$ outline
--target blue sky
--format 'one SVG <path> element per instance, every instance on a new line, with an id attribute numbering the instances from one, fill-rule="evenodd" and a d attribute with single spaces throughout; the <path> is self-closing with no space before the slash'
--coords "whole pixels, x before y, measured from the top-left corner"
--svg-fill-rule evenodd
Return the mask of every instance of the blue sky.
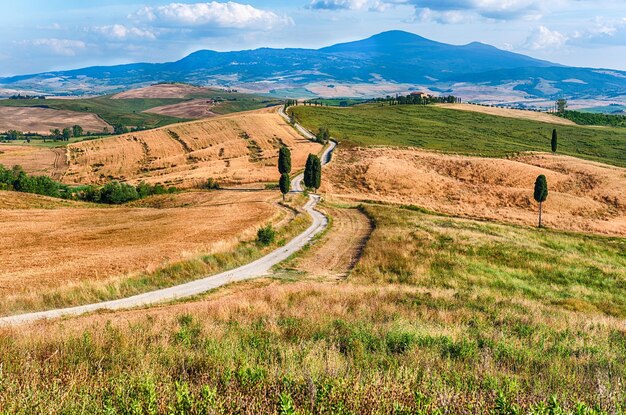
<path id="1" fill-rule="evenodd" d="M 462 44 L 479 41 L 501 48 L 569 65 L 612 68 L 626 70 L 626 0 L 305 0 L 280 1 L 272 0 L 253 0 L 194 2 L 91 0 L 26 0 L 3 5 L 0 20 L 0 76 L 64 69 L 144 61 L 159 62 L 176 60 L 197 49 L 236 50 L 263 47 L 321 47 L 339 42 L 360 39 L 385 30 L 398 29 L 409 31 L 441 42 Z"/>

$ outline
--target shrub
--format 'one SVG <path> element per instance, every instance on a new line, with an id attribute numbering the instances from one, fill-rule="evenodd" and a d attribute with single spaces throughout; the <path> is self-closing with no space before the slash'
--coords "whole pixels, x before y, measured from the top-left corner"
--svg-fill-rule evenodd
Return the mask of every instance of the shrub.
<path id="1" fill-rule="evenodd" d="M 219 183 L 214 179 L 209 177 L 203 185 L 202 188 L 208 190 L 219 190 L 221 187 Z"/>
<path id="2" fill-rule="evenodd" d="M 267 246 L 275 241 L 276 233 L 271 225 L 267 225 L 267 226 L 260 228 L 257 233 L 257 241 L 260 245 Z"/>

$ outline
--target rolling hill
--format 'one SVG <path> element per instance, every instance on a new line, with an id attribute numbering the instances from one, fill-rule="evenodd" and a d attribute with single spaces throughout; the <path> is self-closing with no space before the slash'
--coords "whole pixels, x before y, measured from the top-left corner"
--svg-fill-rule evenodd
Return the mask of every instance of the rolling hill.
<path id="1" fill-rule="evenodd" d="M 626 94 L 626 73 L 617 71 L 566 67 L 561 65 L 498 49 L 492 46 L 475 42 L 459 46 L 437 42 L 404 31 L 389 31 L 358 41 L 317 49 L 281 49 L 263 48 L 252 50 L 221 52 L 206 50 L 198 51 L 176 62 L 162 63 L 140 63 L 106 67 L 102 66 L 65 71 L 1 78 L 0 85 L 8 89 L 36 90 L 45 93 L 63 93 L 78 94 L 112 92 L 157 82 L 183 82 L 239 88 L 283 96 L 325 95 L 337 96 L 337 85 L 361 85 L 352 95 L 358 96 L 374 96 L 384 92 L 403 92 L 414 89 L 429 89 L 436 92 L 457 94 L 469 98 L 488 95 L 510 102 L 537 99 L 551 99 L 564 96 L 571 99 L 617 99 Z M 371 87 L 385 85 L 383 89 Z"/>

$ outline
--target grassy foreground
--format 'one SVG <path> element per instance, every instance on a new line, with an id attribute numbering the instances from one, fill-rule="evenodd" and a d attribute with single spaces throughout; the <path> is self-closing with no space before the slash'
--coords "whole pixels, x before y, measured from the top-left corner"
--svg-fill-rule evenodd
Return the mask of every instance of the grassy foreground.
<path id="1" fill-rule="evenodd" d="M 359 145 L 377 145 L 410 146 L 455 153 L 493 157 L 501 157 L 523 151 L 550 151 L 551 129 L 556 128 L 559 133 L 559 153 L 626 167 L 626 130 L 622 128 L 567 126 L 501 117 L 477 113 L 419 105 L 385 106 L 378 104 L 368 104 L 347 108 L 311 107 L 300 106 L 290 108 L 297 120 L 312 131 L 316 131 L 322 126 L 328 127 L 333 137 Z"/>
<path id="2" fill-rule="evenodd" d="M 579 414 L 624 413 L 626 398 L 623 381 L 626 374 L 626 254 L 625 240 L 525 228 L 443 217 L 407 209 L 379 206 L 365 207 L 377 226 L 355 271 L 343 282 L 302 281 L 290 283 L 274 282 L 267 286 L 250 283 L 226 289 L 229 295 L 214 294 L 197 303 L 47 324 L 29 329 L 5 329 L 0 338 L 0 358 L 3 363 L 0 381 L 0 408 L 4 413 L 201 414 L 260 413 L 389 414 Z"/>

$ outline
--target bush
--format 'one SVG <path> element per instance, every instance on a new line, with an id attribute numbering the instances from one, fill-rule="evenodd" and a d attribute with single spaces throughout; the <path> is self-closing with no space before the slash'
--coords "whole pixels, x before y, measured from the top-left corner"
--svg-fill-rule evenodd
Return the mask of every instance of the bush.
<path id="1" fill-rule="evenodd" d="M 139 195 L 135 187 L 127 184 L 114 181 L 104 185 L 100 191 L 100 202 L 110 204 L 120 204 L 139 199 Z"/>
<path id="2" fill-rule="evenodd" d="M 219 190 L 221 187 L 218 182 L 214 179 L 212 178 L 210 178 L 203 184 L 202 188 L 208 190 Z"/>
<path id="3" fill-rule="evenodd" d="M 257 233 L 257 242 L 263 246 L 267 246 L 275 241 L 276 233 L 271 225 L 268 225 L 259 229 Z"/>

